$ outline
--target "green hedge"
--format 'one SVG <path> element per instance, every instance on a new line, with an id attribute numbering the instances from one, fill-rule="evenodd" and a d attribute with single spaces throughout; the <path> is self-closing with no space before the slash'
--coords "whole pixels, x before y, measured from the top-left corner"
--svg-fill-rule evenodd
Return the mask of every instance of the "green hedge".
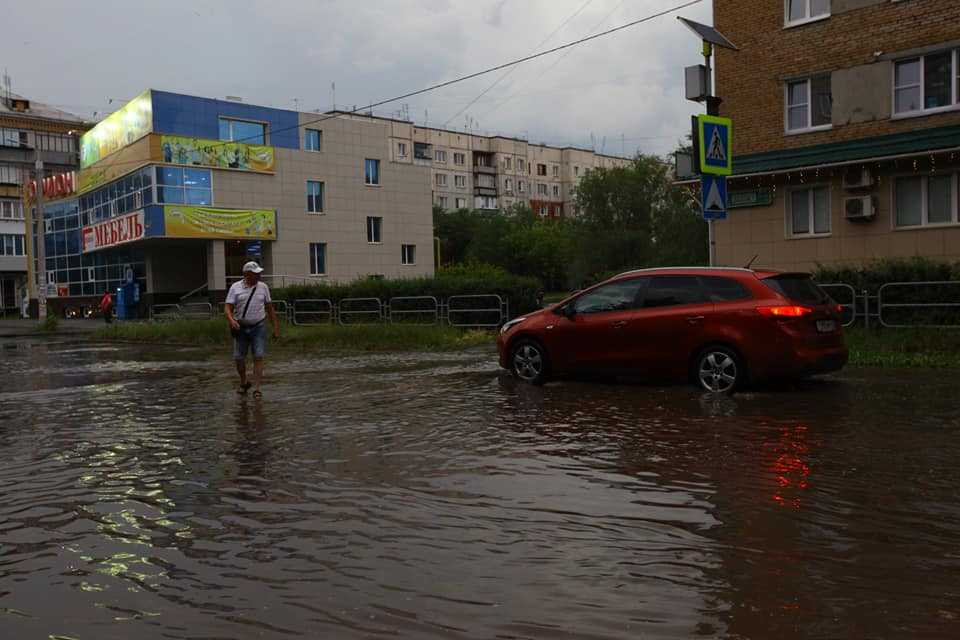
<path id="1" fill-rule="evenodd" d="M 878 260 L 859 267 L 830 268 L 821 266 L 815 271 L 815 278 L 822 283 L 843 283 L 851 285 L 856 291 L 858 296 L 865 290 L 874 297 L 883 285 L 889 283 L 960 282 L 960 262 L 937 261 L 920 257 Z M 884 321 L 892 324 L 960 326 L 960 307 L 899 307 L 886 305 L 928 303 L 960 303 L 960 285 L 916 285 L 905 287 L 890 287 L 883 291 L 884 311 Z M 831 295 L 835 295 L 838 302 L 849 303 L 849 293 L 830 289 Z"/>
<path id="2" fill-rule="evenodd" d="M 866 288 L 872 295 L 884 284 L 894 282 L 960 281 L 960 262 L 953 263 L 920 257 L 896 258 L 878 260 L 859 267 L 827 267 L 819 265 L 815 272 L 816 279 L 822 283 L 845 283 L 854 287 L 859 292 Z"/>
<path id="3" fill-rule="evenodd" d="M 328 299 L 335 303 L 345 298 L 379 298 L 383 303 L 394 297 L 431 296 L 442 299 L 457 295 L 497 294 L 509 301 L 511 315 L 521 314 L 537 308 L 537 295 L 541 288 L 540 282 L 534 278 L 511 275 L 501 268 L 485 265 L 459 265 L 438 270 L 436 276 L 406 279 L 362 279 L 346 284 L 326 284 L 294 285 L 276 289 L 271 293 L 274 299 L 292 302 L 299 299 Z"/>

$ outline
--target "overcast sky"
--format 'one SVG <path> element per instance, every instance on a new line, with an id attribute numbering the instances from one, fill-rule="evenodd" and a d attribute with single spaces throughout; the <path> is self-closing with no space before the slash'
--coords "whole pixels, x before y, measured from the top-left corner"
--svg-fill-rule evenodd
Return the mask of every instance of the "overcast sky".
<path id="1" fill-rule="evenodd" d="M 4 35 L 0 39 L 0 68 L 7 68 L 15 92 L 88 117 L 98 119 L 147 87 L 210 97 L 241 96 L 246 102 L 308 111 L 333 107 L 333 82 L 339 109 L 360 106 L 432 85 L 540 51 L 682 4 L 685 0 L 273 0 L 165 0 L 158 2 L 87 0 L 37 0 L 8 3 L 3 12 Z M 497 72 L 405 101 L 410 118 L 419 124 L 463 129 L 470 125 L 477 133 L 519 136 L 536 142 L 602 148 L 607 153 L 667 153 L 689 129 L 689 115 L 700 109 L 683 98 L 682 68 L 700 62 L 699 43 L 675 18 L 675 12 L 587 44 L 521 65 L 466 111 L 455 115 L 505 72 Z M 678 13 L 702 22 L 711 23 L 711 0 L 705 0 Z M 380 115 L 398 114 L 404 102 L 377 108 Z"/>

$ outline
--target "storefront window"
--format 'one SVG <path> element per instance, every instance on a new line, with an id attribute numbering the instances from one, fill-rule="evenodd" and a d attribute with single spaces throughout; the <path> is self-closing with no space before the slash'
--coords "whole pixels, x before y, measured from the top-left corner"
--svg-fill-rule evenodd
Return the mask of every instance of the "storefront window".
<path id="1" fill-rule="evenodd" d="M 158 202 L 168 204 L 183 204 L 206 205 L 212 204 L 211 178 L 211 171 L 202 169 L 187 169 L 166 166 L 157 168 Z"/>

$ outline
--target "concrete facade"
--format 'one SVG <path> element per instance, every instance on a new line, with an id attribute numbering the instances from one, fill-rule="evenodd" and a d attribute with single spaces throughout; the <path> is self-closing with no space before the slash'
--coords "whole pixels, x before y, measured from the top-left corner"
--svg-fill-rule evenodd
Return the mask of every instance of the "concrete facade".
<path id="1" fill-rule="evenodd" d="M 0 315 L 18 315 L 28 291 L 28 257 L 32 250 L 26 232 L 26 217 L 22 201 L 22 185 L 32 179 L 36 157 L 36 149 L 40 150 L 47 174 L 55 174 L 74 169 L 77 165 L 76 135 L 88 128 L 81 118 L 48 105 L 12 93 L 0 97 Z"/>
<path id="2" fill-rule="evenodd" d="M 394 156 L 402 144 L 411 151 L 407 161 L 430 167 L 433 204 L 449 211 L 464 208 L 484 210 L 507 209 L 517 205 L 526 205 L 544 217 L 557 217 L 572 214 L 572 194 L 578 180 L 591 169 L 625 166 L 631 163 L 629 159 L 598 154 L 588 150 L 532 144 L 524 140 L 499 136 L 491 137 L 420 127 L 402 123 L 406 126 L 395 126 L 392 139 Z M 418 143 L 429 147 L 420 147 L 423 154 L 431 157 L 421 160 L 413 158 L 413 150 Z M 538 164 L 546 167 L 546 175 L 537 175 Z M 477 166 L 484 157 L 490 167 Z"/>
<path id="3" fill-rule="evenodd" d="M 960 4 L 954 0 L 896 1 L 882 0 L 833 0 L 828 14 L 790 21 L 787 2 L 763 0 L 714 0 L 715 27 L 741 49 L 716 51 L 716 92 L 723 100 L 720 114 L 734 119 L 734 175 L 727 180 L 731 197 L 757 195 L 755 202 L 729 210 L 729 220 L 715 223 L 718 264 L 740 266 L 758 254 L 757 264 L 789 270 L 813 270 L 818 265 L 862 264 L 878 258 L 921 256 L 950 260 L 960 260 L 960 177 Z M 935 108 L 929 97 L 938 89 L 921 73 L 919 95 L 926 96 L 912 112 L 894 101 L 899 86 L 903 103 L 914 94 L 904 93 L 913 62 L 941 52 L 951 57 L 949 103 Z M 796 127 L 796 121 L 813 122 L 815 109 L 828 111 L 826 125 Z M 827 96 L 814 93 L 815 79 L 826 78 Z M 849 216 L 866 201 L 874 216 Z M 865 172 L 868 180 L 862 185 L 853 178 Z"/>

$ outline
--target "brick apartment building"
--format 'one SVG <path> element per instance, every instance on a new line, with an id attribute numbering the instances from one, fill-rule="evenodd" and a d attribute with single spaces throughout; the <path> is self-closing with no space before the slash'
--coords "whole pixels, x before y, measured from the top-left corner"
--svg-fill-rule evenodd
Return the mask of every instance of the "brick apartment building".
<path id="1" fill-rule="evenodd" d="M 729 220 L 715 224 L 718 263 L 739 266 L 758 254 L 757 263 L 784 269 L 812 269 L 818 264 L 857 264 L 884 257 L 920 255 L 940 259 L 960 259 L 960 219 L 958 215 L 960 156 L 960 0 L 714 0 L 715 26 L 741 50 L 717 50 L 715 91 L 723 100 L 720 114 L 734 119 L 734 173 L 729 182 Z"/>

